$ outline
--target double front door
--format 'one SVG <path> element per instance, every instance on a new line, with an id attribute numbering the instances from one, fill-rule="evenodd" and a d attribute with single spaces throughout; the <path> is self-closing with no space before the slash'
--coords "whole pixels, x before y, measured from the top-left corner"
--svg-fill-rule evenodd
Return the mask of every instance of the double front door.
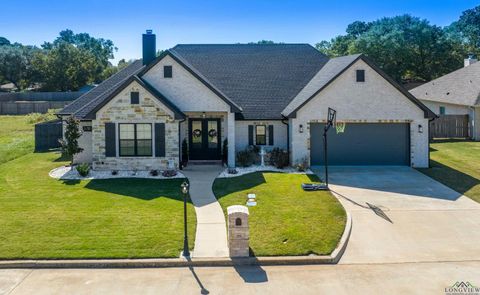
<path id="1" fill-rule="evenodd" d="M 220 119 L 189 119 L 189 160 L 221 160 L 221 148 Z"/>

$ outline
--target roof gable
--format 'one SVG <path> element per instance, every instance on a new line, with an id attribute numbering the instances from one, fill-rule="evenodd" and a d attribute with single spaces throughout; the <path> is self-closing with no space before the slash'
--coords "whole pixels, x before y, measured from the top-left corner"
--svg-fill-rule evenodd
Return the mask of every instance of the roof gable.
<path id="1" fill-rule="evenodd" d="M 116 88 L 114 92 L 110 93 L 108 97 L 107 97 L 87 114 L 86 113 L 85 118 L 90 119 L 95 119 L 96 113 L 100 110 L 110 101 L 117 95 L 126 88 L 133 82 L 135 81 L 155 98 L 173 112 L 175 119 L 184 119 L 185 115 L 171 102 L 163 95 L 157 90 L 147 83 L 138 77 L 139 76 L 134 75 L 128 79 L 123 82 L 120 86 Z"/>
<path id="2" fill-rule="evenodd" d="M 335 80 L 360 59 L 363 61 L 391 85 L 403 94 L 407 98 L 423 111 L 425 118 L 433 118 L 437 116 L 422 103 L 391 78 L 366 57 L 362 54 L 356 54 L 358 55 L 345 56 L 331 59 L 315 76 L 307 85 L 288 105 L 281 113 L 286 117 L 295 117 L 297 111 L 301 108 Z"/>

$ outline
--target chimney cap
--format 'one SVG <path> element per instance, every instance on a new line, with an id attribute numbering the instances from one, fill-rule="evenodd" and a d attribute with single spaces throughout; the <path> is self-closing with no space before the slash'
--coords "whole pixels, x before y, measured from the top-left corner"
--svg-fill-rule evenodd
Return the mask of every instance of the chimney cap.
<path id="1" fill-rule="evenodd" d="M 147 29 L 146 32 L 146 34 L 152 34 L 153 32 L 153 30 L 151 29 Z"/>

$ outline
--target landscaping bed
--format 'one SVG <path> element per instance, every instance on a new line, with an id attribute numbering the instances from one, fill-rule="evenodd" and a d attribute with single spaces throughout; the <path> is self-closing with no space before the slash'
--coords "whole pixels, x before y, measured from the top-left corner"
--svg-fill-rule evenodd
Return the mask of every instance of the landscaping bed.
<path id="1" fill-rule="evenodd" d="M 306 192 L 300 188 L 301 183 L 320 181 L 315 175 L 266 172 L 256 172 L 232 178 L 217 178 L 214 183 L 213 190 L 225 214 L 227 206 L 236 205 L 245 205 L 247 198 L 247 194 L 252 193 L 256 194 L 257 206 L 249 207 L 250 247 L 255 256 L 272 256 L 305 255 L 313 254 L 320 255 L 328 255 L 335 249 L 344 231 L 346 220 L 345 210 L 335 197 L 329 191 L 320 191 Z"/>
<path id="2" fill-rule="evenodd" d="M 431 150 L 430 155 L 431 159 L 430 164 L 431 168 L 425 169 L 417 169 L 432 178 L 448 186 L 456 191 L 465 195 L 480 203 L 480 142 L 469 141 L 465 140 L 444 140 L 431 143 L 430 148 Z"/>
<path id="3" fill-rule="evenodd" d="M 185 179 L 137 179 L 127 178 L 92 180 L 59 180 L 51 178 L 48 174 L 53 168 L 66 164 L 55 151 L 46 153 L 30 153 L 0 165 L 0 237 L 0 259 L 40 259 L 119 258 L 178 257 L 183 245 L 183 200 L 180 190 L 180 185 Z M 193 249 L 196 223 L 193 205 L 188 205 L 190 247 Z"/>

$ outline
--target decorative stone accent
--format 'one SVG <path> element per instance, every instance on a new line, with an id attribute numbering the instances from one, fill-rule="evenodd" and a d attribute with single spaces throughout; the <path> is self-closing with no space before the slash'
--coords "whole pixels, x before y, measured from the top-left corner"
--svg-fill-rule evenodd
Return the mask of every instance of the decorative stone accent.
<path id="1" fill-rule="evenodd" d="M 249 257 L 249 228 L 248 221 L 249 211 L 247 207 L 239 205 L 236 205 L 227 207 L 228 219 L 228 237 L 229 253 L 230 257 Z"/>
<path id="2" fill-rule="evenodd" d="M 173 114 L 167 107 L 162 104 L 136 82 L 132 82 L 132 84 L 124 89 L 98 112 L 96 119 L 92 121 L 92 165 L 94 170 L 146 170 L 155 169 L 162 170 L 167 168 L 169 163 L 173 161 L 174 167 L 178 168 L 179 147 L 178 134 L 178 122 L 174 119 Z M 148 123 L 152 124 L 152 145 L 153 155 L 148 157 L 118 157 L 119 153 L 118 148 L 118 123 Z M 116 123 L 117 145 L 117 157 L 105 157 L 105 123 L 110 122 Z M 155 157 L 154 140 L 155 136 L 154 123 L 165 123 L 165 157 Z M 139 91 L 139 105 L 133 105 L 130 102 L 130 91 Z"/>

